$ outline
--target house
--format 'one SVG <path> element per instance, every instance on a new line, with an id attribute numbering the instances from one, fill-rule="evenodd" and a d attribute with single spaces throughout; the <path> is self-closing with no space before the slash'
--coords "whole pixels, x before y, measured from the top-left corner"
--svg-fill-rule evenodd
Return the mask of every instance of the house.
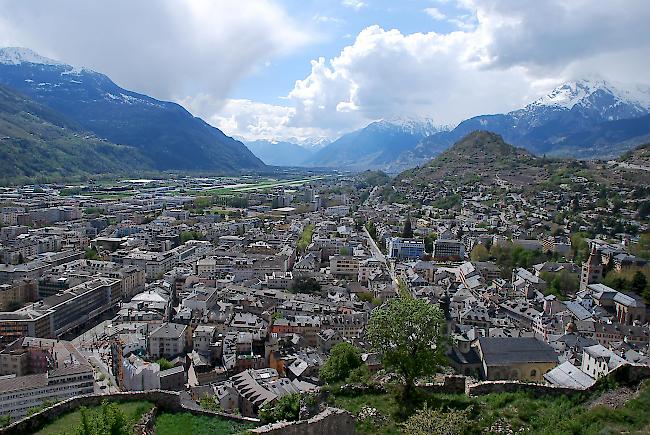
<path id="1" fill-rule="evenodd" d="M 627 364 L 627 361 L 617 355 L 612 351 L 599 344 L 583 348 L 583 355 L 581 369 L 585 373 L 595 379 L 599 378 L 606 375 L 616 368 L 624 364 Z"/>
<path id="2" fill-rule="evenodd" d="M 189 326 L 175 323 L 164 323 L 153 331 L 150 335 L 149 340 L 149 353 L 152 358 L 156 359 L 163 358 L 171 358 L 182 353 L 186 350 L 188 342 L 187 333 Z"/>
<path id="3" fill-rule="evenodd" d="M 482 364 L 482 377 L 488 380 L 495 380 L 508 379 L 521 380 L 542 381 L 544 374 L 556 366 L 558 362 L 558 358 L 552 347 L 534 338 L 526 337 L 510 337 L 496 338 L 480 337 L 476 342 L 476 349 Z"/>

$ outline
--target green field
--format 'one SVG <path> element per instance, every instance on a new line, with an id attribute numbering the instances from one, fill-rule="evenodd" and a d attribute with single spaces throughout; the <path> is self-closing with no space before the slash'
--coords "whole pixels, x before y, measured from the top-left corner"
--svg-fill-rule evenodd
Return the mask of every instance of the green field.
<path id="1" fill-rule="evenodd" d="M 79 409 L 72 412 L 65 414 L 36 433 L 38 435 L 45 435 L 74 434 L 81 421 L 81 412 Z M 136 401 L 134 402 L 125 402 L 117 404 L 119 408 L 131 421 L 136 422 L 148 411 L 154 406 L 148 402 Z M 96 412 L 101 407 L 90 408 L 91 411 Z"/>
<path id="2" fill-rule="evenodd" d="M 156 420 L 156 435 L 222 435 L 243 433 L 255 426 L 222 419 L 216 417 L 198 416 L 186 413 L 181 414 L 161 413 Z"/>

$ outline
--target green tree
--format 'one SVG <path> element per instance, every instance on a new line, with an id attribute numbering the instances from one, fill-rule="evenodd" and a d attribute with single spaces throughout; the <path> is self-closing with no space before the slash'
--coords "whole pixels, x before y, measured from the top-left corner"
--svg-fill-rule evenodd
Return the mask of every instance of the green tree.
<path id="1" fill-rule="evenodd" d="M 402 235 L 403 238 L 413 238 L 414 235 L 411 222 L 410 215 L 407 215 Z"/>
<path id="2" fill-rule="evenodd" d="M 296 393 L 283 396 L 273 403 L 268 403 L 262 406 L 262 407 L 259 411 L 259 419 L 265 424 L 281 421 L 295 421 L 299 419 L 300 403 L 300 395 Z"/>
<path id="3" fill-rule="evenodd" d="M 405 383 L 403 393 L 405 399 L 409 400 L 413 398 L 415 380 L 419 377 L 434 373 L 444 360 L 444 334 L 445 322 L 443 313 L 439 306 L 430 304 L 422 300 L 408 297 L 399 297 L 389 300 L 387 304 L 374 310 L 367 328 L 367 336 L 374 349 L 382 355 L 382 362 L 385 367 L 392 370 L 403 377 Z"/>
<path id="4" fill-rule="evenodd" d="M 203 236 L 200 232 L 196 231 L 182 231 L 180 235 L 180 239 L 181 243 L 185 243 L 190 240 L 200 240 L 204 237 Z"/>
<path id="5" fill-rule="evenodd" d="M 345 379 L 350 375 L 351 371 L 361 366 L 362 362 L 360 350 L 355 347 L 351 344 L 346 342 L 342 342 L 331 348 L 329 357 L 320 370 L 320 375 L 321 379 L 329 383 L 340 381 Z"/>
<path id="6" fill-rule="evenodd" d="M 321 286 L 315 278 L 309 277 L 300 277 L 295 280 L 292 286 L 289 290 L 293 293 L 319 293 L 321 289 Z"/>
<path id="7" fill-rule="evenodd" d="M 424 239 L 425 247 L 425 251 L 428 253 L 432 253 L 433 251 L 434 242 L 437 240 L 437 234 L 435 233 L 429 233 Z"/>
<path id="8" fill-rule="evenodd" d="M 473 261 L 485 261 L 489 259 L 490 255 L 487 249 L 484 245 L 480 244 L 477 244 L 472 250 L 470 254 L 470 259 Z"/>
<path id="9" fill-rule="evenodd" d="M 160 370 L 163 371 L 174 367 L 174 366 L 170 361 L 165 358 L 161 358 L 156 361 L 156 363 L 160 365 Z"/>
<path id="10" fill-rule="evenodd" d="M 631 286 L 631 290 L 638 294 L 642 294 L 646 288 L 648 283 L 645 275 L 640 271 L 636 271 L 632 279 Z"/>
<path id="11" fill-rule="evenodd" d="M 85 251 L 85 259 L 90 260 L 100 260 L 99 254 L 98 254 L 97 250 L 93 247 L 88 249 Z"/>
<path id="12" fill-rule="evenodd" d="M 120 410 L 117 404 L 104 401 L 101 406 L 101 411 L 96 413 L 84 407 L 80 408 L 81 414 L 81 423 L 76 430 L 76 435 L 131 435 L 134 433 L 133 428 L 133 422 L 131 422 L 124 412 Z"/>

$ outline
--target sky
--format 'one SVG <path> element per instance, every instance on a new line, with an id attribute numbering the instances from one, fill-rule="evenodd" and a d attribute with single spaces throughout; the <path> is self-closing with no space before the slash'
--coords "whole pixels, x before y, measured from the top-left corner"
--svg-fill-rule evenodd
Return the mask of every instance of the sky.
<path id="1" fill-rule="evenodd" d="M 622 83 L 648 83 L 650 79 L 650 0 L 223 0 L 0 0 L 0 46 L 24 46 L 48 57 L 105 73 L 122 87 L 178 103 L 230 135 L 247 139 L 291 140 L 308 143 L 323 138 L 333 138 L 379 119 L 427 117 L 442 125 L 453 125 L 471 116 L 508 111 L 522 107 L 565 81 L 594 76 Z"/>

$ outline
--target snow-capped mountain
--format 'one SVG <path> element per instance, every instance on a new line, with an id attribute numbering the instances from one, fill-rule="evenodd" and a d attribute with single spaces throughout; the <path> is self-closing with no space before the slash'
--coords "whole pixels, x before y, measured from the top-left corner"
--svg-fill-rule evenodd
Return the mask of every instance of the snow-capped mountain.
<path id="1" fill-rule="evenodd" d="M 449 131 L 449 127 L 437 125 L 432 119 L 423 118 L 390 118 L 376 121 L 359 130 L 346 134 L 320 150 L 307 160 L 306 164 L 313 166 L 328 167 L 343 167 L 355 169 L 363 169 L 372 168 L 389 169 L 397 156 L 410 149 L 425 138 L 437 133 Z"/>
<path id="2" fill-rule="evenodd" d="M 605 95 L 622 104 L 628 105 L 637 109 L 641 112 L 646 112 L 650 110 L 650 86 L 614 84 L 601 79 L 583 79 L 581 80 L 567 82 L 553 89 L 550 93 L 528 105 L 526 108 L 539 107 L 549 107 L 571 109 L 576 106 L 580 106 L 584 108 L 592 107 L 599 104 L 597 97 Z"/>
<path id="3" fill-rule="evenodd" d="M 427 119 L 388 119 L 375 122 L 362 129 L 343 136 L 314 155 L 308 162 L 315 166 L 345 167 L 355 169 L 377 168 L 393 172 L 421 164 L 441 153 L 454 143 L 473 131 L 486 130 L 500 134 L 507 142 L 538 154 L 570 156 L 581 158 L 615 157 L 643 142 L 650 142 L 650 87 L 642 85 L 615 84 L 599 79 L 591 78 L 564 83 L 552 90 L 546 95 L 520 109 L 503 114 L 481 115 L 463 121 L 454 128 L 439 126 Z"/>
<path id="4" fill-rule="evenodd" d="M 47 65 L 65 65 L 62 63 L 57 61 L 40 55 L 28 48 L 16 47 L 7 47 L 3 48 L 0 48 L 0 64 L 13 65 L 19 65 L 25 63 L 29 63 Z"/>
<path id="5" fill-rule="evenodd" d="M 84 129 L 111 142 L 135 147 L 152 160 L 156 169 L 191 169 L 233 171 L 264 168 L 264 164 L 241 143 L 225 135 L 219 130 L 192 115 L 176 103 L 161 101 L 148 96 L 121 88 L 105 75 L 86 68 L 79 68 L 41 56 L 29 49 L 9 47 L 0 49 L 0 83 L 20 92 L 40 104 L 60 113 Z"/>

